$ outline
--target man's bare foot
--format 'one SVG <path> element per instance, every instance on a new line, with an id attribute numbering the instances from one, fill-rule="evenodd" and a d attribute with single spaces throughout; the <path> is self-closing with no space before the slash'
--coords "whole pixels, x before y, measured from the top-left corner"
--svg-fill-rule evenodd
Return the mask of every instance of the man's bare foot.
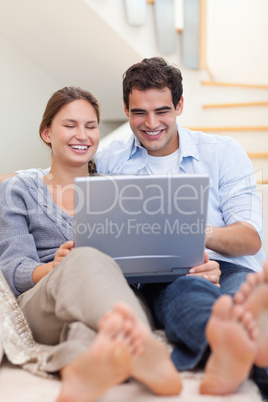
<path id="1" fill-rule="evenodd" d="M 131 376 L 148 387 L 150 390 L 159 395 L 175 395 L 179 394 L 182 388 L 182 384 L 179 373 L 175 367 L 165 346 L 153 337 L 153 335 L 150 331 L 142 322 L 138 320 L 131 308 L 125 304 L 121 303 L 117 303 L 114 308 L 114 311 L 122 315 L 125 321 L 125 330 L 131 341 L 133 351 Z"/>
<path id="2" fill-rule="evenodd" d="M 205 374 L 200 386 L 200 394 L 225 395 L 235 392 L 241 383 L 248 378 L 252 366 L 255 358 L 256 350 L 256 341 L 257 331 L 255 321 L 250 313 L 246 311 L 240 306 L 233 306 L 233 302 L 231 297 L 227 295 L 222 295 L 215 303 L 213 307 L 211 316 L 206 327 L 206 334 L 211 350 L 211 354 L 205 368 Z"/>
<path id="3" fill-rule="evenodd" d="M 123 323 L 124 321 L 120 315 L 116 313 L 112 313 L 104 322 L 91 347 L 70 364 L 61 370 L 62 382 L 61 392 L 56 402 L 93 402 L 111 387 L 124 381 L 130 376 L 131 368 L 131 355 L 126 334 L 122 335 L 123 331 Z"/>
<path id="4" fill-rule="evenodd" d="M 234 297 L 235 303 L 239 305 L 243 305 L 245 309 L 251 312 L 257 323 L 259 334 L 257 340 L 257 351 L 256 358 L 254 362 L 259 367 L 268 367 L 268 260 L 265 260 L 262 272 L 254 273 L 248 275 L 246 281 L 242 284 L 240 289 Z"/>

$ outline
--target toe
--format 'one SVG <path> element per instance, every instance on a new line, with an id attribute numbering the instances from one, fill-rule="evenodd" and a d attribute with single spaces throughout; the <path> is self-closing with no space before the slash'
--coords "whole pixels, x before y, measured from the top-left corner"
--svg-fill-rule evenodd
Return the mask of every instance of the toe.
<path id="1" fill-rule="evenodd" d="M 212 310 L 214 315 L 224 320 L 224 319 L 228 319 L 230 316 L 231 310 L 233 305 L 232 298 L 228 295 L 222 295 L 214 304 Z"/>

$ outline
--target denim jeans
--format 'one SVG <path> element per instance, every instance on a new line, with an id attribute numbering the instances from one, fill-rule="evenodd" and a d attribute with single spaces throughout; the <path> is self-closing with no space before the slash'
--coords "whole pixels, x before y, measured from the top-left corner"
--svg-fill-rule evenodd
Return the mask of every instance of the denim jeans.
<path id="1" fill-rule="evenodd" d="M 245 267 L 223 261 L 218 261 L 221 269 L 220 288 L 216 287 L 213 283 L 203 278 L 191 276 L 183 276 L 178 278 L 173 282 L 169 284 L 155 284 L 143 286 L 142 292 L 147 299 L 152 310 L 157 326 L 165 329 L 166 335 L 170 342 L 174 343 L 175 346 L 171 356 L 174 363 L 178 370 L 186 370 L 195 368 L 200 362 L 205 360 L 209 350 L 208 344 L 205 335 L 205 330 L 207 322 L 210 316 L 212 307 L 217 298 L 224 294 L 234 295 L 246 278 L 247 274 L 254 271 Z"/>

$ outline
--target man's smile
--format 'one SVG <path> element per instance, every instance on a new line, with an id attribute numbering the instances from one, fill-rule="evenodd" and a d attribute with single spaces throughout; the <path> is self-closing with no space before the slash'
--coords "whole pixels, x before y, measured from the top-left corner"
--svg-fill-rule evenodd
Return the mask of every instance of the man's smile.
<path id="1" fill-rule="evenodd" d="M 150 139 L 157 139 L 161 136 L 164 131 L 164 129 L 160 129 L 162 130 L 150 130 L 152 131 L 145 130 L 141 130 L 145 136 L 149 138 Z"/>

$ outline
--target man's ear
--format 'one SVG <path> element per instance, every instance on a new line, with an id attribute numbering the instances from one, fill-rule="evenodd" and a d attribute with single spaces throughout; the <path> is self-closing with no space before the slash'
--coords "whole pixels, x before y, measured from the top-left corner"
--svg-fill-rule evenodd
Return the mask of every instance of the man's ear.
<path id="1" fill-rule="evenodd" d="M 129 117 L 129 111 L 126 106 L 124 101 L 123 106 L 124 104 L 124 110 L 127 117 Z"/>
<path id="2" fill-rule="evenodd" d="M 183 97 L 183 95 L 178 103 L 176 108 L 177 116 L 180 116 L 182 114 L 183 110 L 184 101 Z"/>
<path id="3" fill-rule="evenodd" d="M 41 136 L 44 141 L 44 142 L 49 143 L 51 143 L 50 130 L 47 126 L 41 133 Z"/>

